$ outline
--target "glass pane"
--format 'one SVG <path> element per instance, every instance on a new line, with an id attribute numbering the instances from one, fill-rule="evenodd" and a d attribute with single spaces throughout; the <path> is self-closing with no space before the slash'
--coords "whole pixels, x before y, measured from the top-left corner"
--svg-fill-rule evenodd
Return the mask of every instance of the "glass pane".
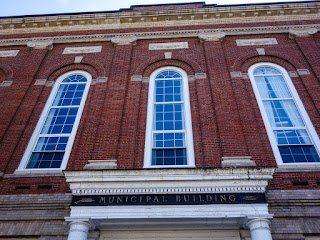
<path id="1" fill-rule="evenodd" d="M 86 84 L 61 84 L 58 90 L 54 100 L 52 106 L 71 106 L 80 105 L 80 104 Z"/>
<path id="2" fill-rule="evenodd" d="M 164 71 L 162 72 L 156 76 L 156 79 L 161 79 L 176 78 L 181 78 L 181 75 L 175 72 L 171 71 Z"/>
<path id="3" fill-rule="evenodd" d="M 87 81 L 87 80 L 84 76 L 80 75 L 73 75 L 71 76 L 70 76 L 63 80 L 62 83 L 78 82 L 81 82 L 86 83 Z"/>
<path id="4" fill-rule="evenodd" d="M 306 130 L 275 130 L 274 133 L 276 137 L 277 142 L 279 145 L 284 144 L 292 144 L 296 145 L 305 144 L 312 144 L 311 140 Z"/>
<path id="5" fill-rule="evenodd" d="M 282 73 L 277 70 L 273 68 L 269 67 L 260 67 L 256 69 L 255 69 L 253 73 L 255 75 L 273 75 L 280 74 Z"/>
<path id="6" fill-rule="evenodd" d="M 79 108 L 51 108 L 42 129 L 40 134 L 56 134 L 67 133 L 71 133 L 76 117 L 78 109 Z"/>
<path id="7" fill-rule="evenodd" d="M 153 149 L 152 152 L 152 165 L 187 165 L 186 149 Z"/>
<path id="8" fill-rule="evenodd" d="M 269 98 L 292 98 L 291 94 L 284 79 L 282 75 L 277 75 L 279 76 L 263 76 L 255 77 L 256 82 L 262 99 Z"/>
<path id="9" fill-rule="evenodd" d="M 64 154 L 64 153 L 57 152 L 59 153 L 51 152 L 47 152 L 43 153 L 34 153 L 32 154 L 29 162 L 26 168 L 60 168 L 60 167 Z"/>
<path id="10" fill-rule="evenodd" d="M 263 103 L 270 123 L 272 127 L 303 127 L 305 126 L 303 121 L 293 100 L 264 100 Z"/>
<path id="11" fill-rule="evenodd" d="M 320 162 L 319 156 L 318 155 L 314 147 L 315 146 L 279 146 L 279 150 L 283 161 L 285 163 L 289 163 L 308 162 Z"/>
<path id="12" fill-rule="evenodd" d="M 40 137 L 36 145 L 34 150 L 35 152 L 44 151 L 50 151 L 55 150 L 64 151 L 66 147 L 68 141 L 68 137 Z"/>
<path id="13" fill-rule="evenodd" d="M 153 136 L 153 147 L 156 148 L 164 148 L 162 147 L 169 148 L 184 148 L 186 147 L 185 138 L 185 133 L 154 133 Z"/>

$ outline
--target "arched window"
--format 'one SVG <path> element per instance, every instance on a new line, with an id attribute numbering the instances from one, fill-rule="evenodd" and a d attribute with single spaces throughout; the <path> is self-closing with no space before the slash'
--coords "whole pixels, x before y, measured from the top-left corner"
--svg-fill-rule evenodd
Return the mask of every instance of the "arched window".
<path id="1" fill-rule="evenodd" d="M 61 76 L 57 79 L 38 123 L 21 162 L 19 169 L 65 169 L 71 150 L 84 105 L 91 81 L 91 75 L 82 71 L 72 71 Z"/>
<path id="2" fill-rule="evenodd" d="M 249 74 L 265 125 L 276 159 L 279 164 L 314 163 L 319 163 L 319 139 L 305 109 L 291 80 L 286 70 L 278 65 L 267 63 L 259 63 L 250 67 Z"/>
<path id="3" fill-rule="evenodd" d="M 192 129 L 191 118 L 188 83 L 188 78 L 186 73 L 181 69 L 174 67 L 163 67 L 153 72 L 150 77 L 148 104 L 147 121 L 145 152 L 145 156 L 144 167 L 170 167 L 189 166 L 193 167 L 195 165 L 194 160 Z"/>

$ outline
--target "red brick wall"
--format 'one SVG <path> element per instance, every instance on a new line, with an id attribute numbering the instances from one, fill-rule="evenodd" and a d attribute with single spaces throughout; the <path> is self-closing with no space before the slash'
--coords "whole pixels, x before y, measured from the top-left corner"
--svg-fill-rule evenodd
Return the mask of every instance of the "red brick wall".
<path id="1" fill-rule="evenodd" d="M 108 77 L 107 83 L 100 83 L 91 86 L 67 168 L 67 170 L 81 170 L 88 160 L 96 160 L 117 159 L 119 168 L 124 169 L 143 168 L 143 162 L 148 92 L 148 83 L 130 81 L 131 75 L 142 75 L 147 78 L 155 69 L 165 66 L 176 66 L 182 68 L 190 75 L 197 73 L 207 73 L 206 79 L 197 79 L 189 82 L 196 165 L 200 168 L 220 167 L 222 156 L 252 156 L 259 167 L 276 166 L 275 161 L 256 100 L 249 79 L 229 77 L 231 71 L 240 71 L 245 74 L 251 65 L 260 62 L 270 62 L 278 64 L 290 71 L 298 69 L 309 69 L 310 75 L 291 78 L 318 133 L 320 133 L 320 67 L 319 33 L 314 37 L 299 39 L 289 39 L 287 34 L 265 35 L 226 37 L 223 42 L 210 42 L 202 43 L 196 38 L 190 38 L 167 40 L 139 40 L 135 46 L 114 46 L 110 42 L 66 44 L 55 44 L 53 50 L 32 50 L 25 47 L 8 47 L 0 49 L 20 49 L 18 56 L 13 58 L 0 58 L 0 80 L 7 79 L 13 80 L 12 87 L 0 87 L 0 137 L 1 141 L 0 148 L 1 155 L 0 172 L 7 174 L 5 178 L 0 178 L 1 186 L 0 193 L 16 194 L 25 192 L 29 193 L 60 192 L 69 191 L 63 177 L 11 178 L 12 174 L 18 166 L 30 138 L 52 88 L 34 85 L 36 79 L 55 80 L 59 75 L 74 69 L 84 70 L 92 74 L 93 78 Z M 276 173 L 274 179 L 270 185 L 270 189 L 288 189 L 319 188 L 320 173 Z M 249 38 L 264 38 L 275 37 L 280 44 L 265 46 L 266 56 L 259 56 L 256 50 L 257 46 L 240 47 L 236 45 L 235 40 Z M 64 47 L 89 46 L 102 45 L 102 53 L 85 54 L 81 64 L 74 64 L 74 54 L 62 55 Z M 147 50 L 149 43 L 169 42 L 188 41 L 190 49 L 154 51 Z M 173 52 L 172 59 L 165 59 L 163 54 L 167 51 Z M 53 186 L 50 188 L 39 189 L 40 184 Z M 307 181 L 309 185 L 295 184 L 300 181 Z M 26 189 L 20 189 L 21 186 L 30 186 Z"/>

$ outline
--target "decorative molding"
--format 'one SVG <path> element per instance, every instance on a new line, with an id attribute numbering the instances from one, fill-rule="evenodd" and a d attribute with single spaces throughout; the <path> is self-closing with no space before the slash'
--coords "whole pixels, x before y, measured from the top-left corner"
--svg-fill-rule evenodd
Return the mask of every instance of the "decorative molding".
<path id="1" fill-rule="evenodd" d="M 42 85 L 46 85 L 47 81 L 47 79 L 38 79 L 36 80 L 34 85 L 40 85 L 38 86 Z"/>
<path id="2" fill-rule="evenodd" d="M 306 75 L 310 75 L 310 71 L 307 69 L 297 69 L 298 74 L 301 76 Z"/>
<path id="3" fill-rule="evenodd" d="M 51 50 L 53 47 L 53 41 L 51 40 L 32 40 L 28 42 L 27 43 L 27 47 L 35 49 L 43 50 L 44 49 Z"/>
<path id="4" fill-rule="evenodd" d="M 85 47 L 66 47 L 63 52 L 62 54 L 75 54 L 92 53 L 100 53 L 102 50 L 102 46 L 87 46 Z"/>
<path id="5" fill-rule="evenodd" d="M 288 73 L 290 77 L 297 77 L 300 75 L 296 72 L 298 71 L 289 71 Z"/>
<path id="6" fill-rule="evenodd" d="M 52 87 L 53 86 L 55 82 L 53 81 L 47 81 L 45 85 L 47 87 Z"/>
<path id="7" fill-rule="evenodd" d="M 174 39 L 179 38 L 179 39 L 183 38 L 198 37 L 200 33 L 207 32 L 224 32 L 226 36 L 245 35 L 274 34 L 272 33 L 288 33 L 291 28 L 301 29 L 314 28 L 320 29 L 320 24 L 315 24 L 313 25 L 295 25 L 275 26 L 255 27 L 233 28 L 206 29 L 200 30 L 158 31 L 160 32 L 136 32 L 128 34 L 124 34 L 121 36 L 126 36 L 129 38 L 133 35 L 137 37 L 137 40 L 152 39 L 166 39 L 170 38 Z M 30 41 L 34 40 L 45 41 L 51 41 L 55 44 L 66 43 L 75 43 L 96 42 L 111 41 L 112 38 L 116 38 L 119 36 L 116 34 L 96 34 L 92 35 L 78 35 L 58 36 L 50 37 L 26 38 L 0 39 L 0 46 L 22 46 L 26 45 Z"/>
<path id="8" fill-rule="evenodd" d="M 222 161 L 221 163 L 222 167 L 249 167 L 256 166 L 256 164 L 254 160 L 253 161 L 251 156 L 240 156 L 238 157 L 222 157 Z"/>
<path id="9" fill-rule="evenodd" d="M 195 73 L 195 79 L 206 79 L 207 77 L 206 73 Z"/>
<path id="10" fill-rule="evenodd" d="M 235 72 L 230 72 L 231 79 L 232 78 L 242 78 L 242 72 L 240 71 L 233 71 Z"/>
<path id="11" fill-rule="evenodd" d="M 88 164 L 85 165 L 83 169 L 88 170 L 95 170 L 112 169 L 117 169 L 117 160 L 90 160 L 89 159 Z"/>
<path id="12" fill-rule="evenodd" d="M 277 39 L 275 38 L 260 38 L 256 39 L 237 39 L 236 42 L 237 46 L 246 46 L 263 45 L 274 45 L 278 44 Z"/>
<path id="13" fill-rule="evenodd" d="M 290 38 L 301 37 L 307 37 L 315 34 L 319 31 L 318 30 L 317 28 L 311 28 L 301 29 L 295 28 L 291 28 L 289 31 L 289 36 Z"/>
<path id="14" fill-rule="evenodd" d="M 201 42 L 214 41 L 222 41 L 226 35 L 226 34 L 227 33 L 218 31 L 216 32 L 200 32 L 198 35 L 199 38 Z"/>
<path id="15" fill-rule="evenodd" d="M 161 50 L 178 49 L 189 49 L 188 42 L 170 42 L 168 43 L 150 43 L 149 46 L 149 50 Z"/>
<path id="16" fill-rule="evenodd" d="M 143 77 L 142 82 L 144 82 L 148 83 L 150 79 L 149 77 Z"/>
<path id="17" fill-rule="evenodd" d="M 96 79 L 92 79 L 91 85 L 94 85 L 100 83 L 106 83 L 108 79 L 107 77 L 99 77 Z"/>
<path id="18" fill-rule="evenodd" d="M 257 53 L 260 55 L 266 55 L 265 49 L 263 48 L 256 48 Z"/>
<path id="19" fill-rule="evenodd" d="M 196 79 L 195 76 L 196 75 L 188 75 L 188 81 L 194 81 Z"/>
<path id="20" fill-rule="evenodd" d="M 5 51 L 0 51 L 0 57 L 13 57 L 17 56 L 17 55 L 19 52 L 19 50 L 3 50 Z"/>
<path id="21" fill-rule="evenodd" d="M 142 81 L 143 80 L 143 76 L 141 75 L 132 75 L 131 77 L 131 81 Z"/>
<path id="22" fill-rule="evenodd" d="M 227 7 L 221 6 L 210 6 L 210 5 L 195 9 L 147 11 L 138 12 L 134 11 L 104 12 L 99 13 L 64 15 L 37 16 L 17 17 L 0 19 L 0 34 L 15 34 L 39 32 L 52 32 L 111 29 L 136 28 L 164 27 L 173 26 L 196 26 L 209 24 L 242 23 L 250 23 L 280 21 L 286 22 L 292 20 L 319 20 L 319 4 L 310 2 L 306 3 L 273 4 L 271 9 L 269 4 L 259 6 L 251 4 L 244 8 L 240 6 L 231 6 Z"/>
<path id="23" fill-rule="evenodd" d="M 81 62 L 83 58 L 83 56 L 76 56 L 74 62 L 75 63 L 81 63 Z"/>
<path id="24" fill-rule="evenodd" d="M 166 52 L 164 53 L 165 59 L 172 59 L 172 52 Z"/>
<path id="25" fill-rule="evenodd" d="M 237 192 L 265 192 L 269 180 L 272 179 L 274 168 L 226 168 L 222 169 L 159 169 L 137 170 L 114 170 L 100 171 L 96 170 L 86 171 L 64 171 L 66 178 L 74 195 L 124 194 L 137 193 L 194 193 Z"/>
<path id="26" fill-rule="evenodd" d="M 12 85 L 13 81 L 4 81 L 0 83 L 0 87 L 8 87 Z"/>
<path id="27" fill-rule="evenodd" d="M 248 73 L 242 73 L 242 78 L 245 79 L 249 79 L 249 77 Z"/>
<path id="28" fill-rule="evenodd" d="M 138 39 L 137 36 L 133 35 L 123 35 L 121 36 L 116 36 L 112 38 L 111 37 L 111 42 L 116 45 L 126 45 L 135 44 Z"/>

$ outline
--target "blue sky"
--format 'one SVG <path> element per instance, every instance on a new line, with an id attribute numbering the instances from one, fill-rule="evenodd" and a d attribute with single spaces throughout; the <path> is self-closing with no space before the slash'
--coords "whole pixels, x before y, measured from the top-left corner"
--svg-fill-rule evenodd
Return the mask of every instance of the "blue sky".
<path id="1" fill-rule="evenodd" d="M 39 14 L 62 13 L 80 12 L 95 11 L 100 11 L 117 10 L 121 8 L 128 8 L 132 5 L 155 4 L 170 3 L 193 2 L 203 2 L 196 0 L 1 0 L 0 9 L 0 16 L 7 16 L 28 15 Z M 269 2 L 278 2 L 282 0 L 227 0 L 203 0 L 208 4 L 241 4 L 246 3 Z M 300 1 L 298 0 L 287 0 L 293 2 Z"/>

